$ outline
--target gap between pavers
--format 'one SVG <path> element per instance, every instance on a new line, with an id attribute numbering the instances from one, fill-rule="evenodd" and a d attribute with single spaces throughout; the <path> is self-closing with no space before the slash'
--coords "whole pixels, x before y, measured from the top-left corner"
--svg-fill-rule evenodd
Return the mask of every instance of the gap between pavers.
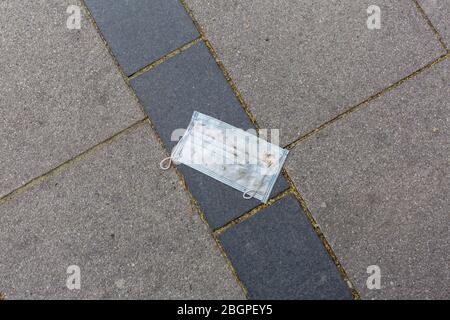
<path id="1" fill-rule="evenodd" d="M 441 37 L 448 51 L 450 48 L 450 25 L 449 21 L 450 13 L 450 1 L 440 0 L 442 1 L 434 0 L 416 0 L 422 8 L 429 19 Z"/>

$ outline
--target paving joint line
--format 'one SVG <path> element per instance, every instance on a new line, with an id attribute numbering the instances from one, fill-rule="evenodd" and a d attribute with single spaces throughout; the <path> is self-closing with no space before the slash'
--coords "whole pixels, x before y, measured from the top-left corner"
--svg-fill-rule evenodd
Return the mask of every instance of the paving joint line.
<path id="1" fill-rule="evenodd" d="M 172 169 L 174 170 L 180 181 L 181 186 L 185 189 L 190 199 L 191 203 L 197 211 L 198 214 L 203 223 L 206 225 L 210 234 L 214 240 L 226 264 L 235 280 L 243 292 L 246 298 L 249 299 L 248 290 L 245 285 L 240 278 L 236 270 L 228 257 L 224 248 L 218 237 L 214 232 L 207 220 L 206 216 L 197 199 L 193 195 L 188 186 L 185 178 L 181 173 L 176 166 L 172 165 Z"/>
<path id="2" fill-rule="evenodd" d="M 427 23 L 432 30 L 443 49 L 448 52 L 450 51 L 446 44 L 441 35 L 428 16 L 423 8 L 417 0 L 411 0 L 415 5 L 417 9 L 423 18 Z"/>
<path id="3" fill-rule="evenodd" d="M 65 161 L 52 169 L 41 175 L 34 178 L 0 198 L 0 205 L 2 205 L 8 201 L 12 200 L 16 198 L 23 193 L 36 187 L 70 168 L 75 164 L 81 161 L 94 154 L 105 146 L 110 144 L 121 138 L 131 132 L 135 130 L 145 123 L 147 117 L 138 121 L 116 133 L 108 138 L 93 146 L 89 148 L 77 155 L 70 159 Z"/>
<path id="4" fill-rule="evenodd" d="M 206 225 L 210 234 L 214 240 L 224 260 L 232 274 L 235 280 L 242 290 L 246 298 L 248 299 L 248 290 L 239 277 L 234 267 L 228 257 L 223 247 L 206 218 L 206 216 L 203 210 L 199 204 L 197 199 L 193 195 L 188 186 L 185 177 L 172 162 L 169 169 L 173 170 L 178 177 L 180 185 L 186 192 L 190 200 L 191 204 L 195 209 L 202 222 Z M 165 144 L 151 122 L 150 118 L 147 118 L 146 121 L 147 125 L 151 128 L 157 140 L 160 144 L 167 156 L 169 154 Z"/>
<path id="5" fill-rule="evenodd" d="M 249 219 L 257 214 L 263 210 L 269 207 L 285 197 L 290 194 L 292 194 L 291 188 L 288 188 L 270 199 L 269 199 L 267 203 L 262 203 L 238 217 L 230 221 L 221 227 L 216 228 L 213 232 L 217 236 L 221 235 L 228 230 L 236 225 Z"/>
<path id="6" fill-rule="evenodd" d="M 167 60 L 187 50 L 202 40 L 201 35 L 193 40 L 190 41 L 186 43 L 180 47 L 174 50 L 144 67 L 139 70 L 128 77 L 129 80 L 132 80 L 136 78 L 153 69 Z"/>
<path id="7" fill-rule="evenodd" d="M 80 1 L 85 14 L 88 18 L 91 23 L 102 41 L 104 45 L 107 49 L 115 64 L 121 75 L 124 82 L 125 82 L 126 86 L 138 105 L 142 112 L 145 117 L 144 120 L 146 120 L 151 128 L 154 135 L 157 140 L 162 147 L 167 156 L 171 155 L 167 153 L 168 148 L 166 148 L 165 144 L 159 134 L 154 125 L 148 116 L 142 103 L 130 83 L 130 78 L 126 75 L 117 59 L 108 43 L 104 37 L 89 9 L 86 5 L 84 0 L 78 0 Z M 178 48 L 175 50 L 182 49 Z M 161 58 L 156 61 L 161 59 Z"/>
<path id="8" fill-rule="evenodd" d="M 319 225 L 308 208 L 304 199 L 301 195 L 293 180 L 290 177 L 286 169 L 283 169 L 283 174 L 288 182 L 289 183 L 291 192 L 300 204 L 304 211 L 314 230 L 340 273 L 343 280 L 347 285 L 351 293 L 354 300 L 361 300 L 361 297 L 355 286 L 348 275 L 328 241 L 322 231 Z"/>
<path id="9" fill-rule="evenodd" d="M 282 169 L 282 173 L 291 187 L 284 192 L 292 192 L 297 200 L 300 204 L 312 225 L 314 230 L 319 237 L 328 253 L 331 256 L 332 260 L 340 272 L 343 279 L 347 284 L 354 300 L 360 300 L 360 295 L 351 281 L 325 237 L 319 227 L 305 203 L 294 183 L 287 173 L 286 169 Z M 219 67 L 222 71 L 226 79 L 233 90 L 241 105 L 256 128 L 258 132 L 260 128 L 255 117 L 252 113 L 233 80 L 231 78 L 229 73 L 220 59 L 216 51 L 208 40 L 204 31 L 194 16 L 192 11 L 186 3 L 185 0 L 179 0 L 191 18 L 194 24 L 201 35 L 202 38 Z M 247 219 L 243 218 L 242 221 L 237 221 L 234 225 L 246 220 L 255 214 L 261 210 L 256 207 L 248 212 L 247 215 L 249 215 Z M 278 201 L 285 196 L 283 191 L 282 193 L 283 197 L 276 200 Z M 249 213 L 255 210 L 254 214 Z M 266 207 L 269 207 L 272 203 Z M 228 228 L 232 226 L 231 224 Z"/>
<path id="10" fill-rule="evenodd" d="M 232 89 L 236 97 L 240 103 L 247 115 L 250 119 L 258 132 L 261 128 L 258 123 L 255 117 L 250 110 L 248 105 L 242 96 L 237 86 L 232 79 L 228 71 L 225 67 L 211 43 L 208 39 L 203 29 L 195 17 L 192 11 L 184 0 L 179 0 L 182 5 L 190 17 L 194 24 L 200 34 L 203 41 L 207 47 L 210 53 L 213 57 L 216 63 L 222 72 L 228 83 Z"/>
<path id="11" fill-rule="evenodd" d="M 125 83 L 128 90 L 134 99 L 137 103 L 143 115 L 147 117 L 144 106 L 143 106 L 132 87 L 131 87 L 129 78 L 125 73 L 113 52 L 108 43 L 104 37 L 103 34 L 97 24 L 90 11 L 86 5 L 84 0 L 79 0 L 84 14 L 91 23 L 100 39 L 103 43 L 113 60 L 113 61 L 122 77 L 122 78 Z"/>
<path id="12" fill-rule="evenodd" d="M 418 69 L 409 75 L 399 80 L 387 87 L 369 97 L 363 101 L 357 104 L 343 112 L 339 114 L 333 118 L 323 123 L 319 126 L 284 146 L 284 148 L 290 150 L 294 149 L 297 145 L 306 140 L 317 133 L 349 115 L 360 110 L 368 105 L 372 101 L 376 99 L 385 95 L 403 84 L 419 75 L 423 72 L 431 68 L 435 65 L 449 58 L 450 56 L 450 52 L 447 52 L 428 64 Z"/>

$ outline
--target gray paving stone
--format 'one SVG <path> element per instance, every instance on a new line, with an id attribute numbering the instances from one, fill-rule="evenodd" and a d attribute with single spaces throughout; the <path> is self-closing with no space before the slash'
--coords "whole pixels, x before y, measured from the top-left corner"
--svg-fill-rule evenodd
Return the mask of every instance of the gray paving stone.
<path id="1" fill-rule="evenodd" d="M 288 161 L 288 170 L 325 235 L 350 277 L 355 283 L 363 298 L 398 299 L 427 299 L 450 298 L 448 285 L 450 277 L 448 265 L 449 257 L 449 237 L 448 210 L 450 203 L 448 183 L 450 175 L 449 167 L 450 147 L 448 138 L 450 111 L 450 94 L 448 87 L 450 80 L 450 60 L 448 59 L 387 94 L 310 138 L 291 151 Z M 366 270 L 369 265 L 378 265 L 381 269 L 381 290 L 369 290 L 366 286 L 367 275 Z"/>
<path id="2" fill-rule="evenodd" d="M 178 131 L 187 127 L 195 110 L 219 119 L 242 129 L 254 128 L 246 113 L 240 104 L 216 63 L 203 43 L 199 43 L 182 53 L 168 60 L 154 69 L 131 81 L 132 85 L 143 104 L 153 124 L 167 147 L 171 150 L 185 131 Z M 246 200 L 242 198 L 242 193 L 186 166 L 180 164 L 179 169 L 185 177 L 188 187 L 201 206 L 211 226 L 216 229 L 261 203 L 257 199 Z M 273 189 L 272 196 L 276 195 L 289 187 L 286 181 L 281 175 Z"/>
<path id="3" fill-rule="evenodd" d="M 116 298 L 199 299 L 239 299 L 245 297 L 196 210 L 191 207 L 189 199 L 173 170 L 164 172 L 159 169 L 159 160 L 164 154 L 149 126 L 142 125 L 78 162 L 72 167 L 35 188 L 0 206 L 0 287 L 9 299 L 67 299 L 71 298 L 96 299 Z M 66 270 L 69 265 L 78 265 L 81 269 L 81 291 L 66 289 Z"/>
<path id="4" fill-rule="evenodd" d="M 448 49 L 450 45 L 450 22 L 449 24 L 450 16 L 450 1 L 446 0 L 417 0 L 422 7 L 427 15 L 442 37 Z"/>
<path id="5" fill-rule="evenodd" d="M 0 2 L 0 40 L 1 44 L 0 71 L 0 198 L 37 176 L 46 172 L 144 117 L 143 113 L 130 93 L 100 38 L 89 21 L 82 18 L 82 30 L 69 30 L 66 26 L 66 19 L 70 16 L 65 12 L 69 4 L 77 4 L 77 1 L 43 1 L 20 1 L 9 0 Z"/>
<path id="6" fill-rule="evenodd" d="M 101 31 L 117 59 L 128 76 L 163 56 L 189 42 L 199 36 L 198 32 L 186 11 L 178 0 L 131 0 L 121 1 L 99 0 L 84 0 Z"/>
<path id="7" fill-rule="evenodd" d="M 222 242 L 226 252 L 244 285 L 248 288 L 250 298 L 255 299 L 352 299 L 351 293 L 340 274 L 311 225 L 298 202 L 294 197 L 288 196 L 249 219 L 233 227 L 219 237 Z"/>
<path id="8" fill-rule="evenodd" d="M 410 0 L 346 0 L 336 1 L 322 0 L 316 1 L 302 0 L 290 2 L 267 0 L 220 1 L 186 0 L 193 11 L 232 77 L 259 123 L 264 127 L 281 129 L 283 145 L 291 141 L 413 72 L 444 53 L 435 36 Z M 366 21 L 369 16 L 366 11 L 369 5 L 377 5 L 381 8 L 382 18 L 381 30 L 368 30 Z"/>

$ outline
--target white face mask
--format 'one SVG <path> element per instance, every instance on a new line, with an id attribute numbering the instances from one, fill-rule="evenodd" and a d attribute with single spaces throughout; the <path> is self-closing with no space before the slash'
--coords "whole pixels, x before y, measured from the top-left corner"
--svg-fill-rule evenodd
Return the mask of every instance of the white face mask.
<path id="1" fill-rule="evenodd" d="M 254 197 L 264 202 L 268 200 L 272 189 L 287 157 L 288 151 L 266 141 L 254 135 L 216 119 L 195 111 L 184 135 L 174 148 L 170 159 L 176 163 L 181 163 L 191 167 L 232 187 L 243 192 L 244 198 L 248 199 Z M 161 168 L 166 169 L 171 165 L 163 166 L 164 159 L 161 163 Z"/>

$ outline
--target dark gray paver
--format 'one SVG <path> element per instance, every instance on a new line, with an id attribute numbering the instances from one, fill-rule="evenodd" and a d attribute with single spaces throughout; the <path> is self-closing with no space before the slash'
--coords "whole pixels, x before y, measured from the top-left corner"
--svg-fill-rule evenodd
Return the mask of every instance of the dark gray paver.
<path id="1" fill-rule="evenodd" d="M 220 238 L 226 253 L 236 270 L 239 277 L 247 288 L 251 299 L 351 299 L 352 297 L 347 285 L 342 279 L 340 274 L 311 225 L 298 202 L 293 196 L 287 196 L 258 214 L 226 231 Z"/>
<path id="2" fill-rule="evenodd" d="M 131 81 L 132 85 L 143 104 L 152 122 L 165 144 L 171 149 L 175 146 L 182 132 L 176 129 L 185 129 L 191 120 L 193 111 L 199 111 L 243 129 L 254 128 L 252 124 L 207 48 L 202 42 L 190 48 L 186 51 L 168 60 L 154 69 Z M 217 228 L 260 204 L 257 199 L 246 200 L 242 198 L 242 193 L 184 165 L 180 165 L 179 169 L 185 176 L 188 187 L 201 206 L 211 226 Z M 288 188 L 286 180 L 280 175 L 271 195 L 273 196 Z M 174 132 L 180 133 L 174 135 L 175 139 L 171 139 Z"/>
<path id="3" fill-rule="evenodd" d="M 132 124 L 145 116 L 121 76 L 102 40 L 90 22 L 83 15 L 81 30 L 69 30 L 66 26 L 66 20 L 69 16 L 65 11 L 70 4 L 79 4 L 76 0 L 28 1 L 0 1 L 0 188 L 0 198 L 34 178 L 45 173 Z"/>
<path id="4" fill-rule="evenodd" d="M 97 24 L 113 52 L 126 74 L 130 75 L 149 64 L 199 36 L 198 32 L 180 2 L 176 0 L 123 0 L 119 1 L 101 0 L 84 0 Z"/>
<path id="5" fill-rule="evenodd" d="M 244 295 L 197 212 L 191 205 L 190 200 L 173 170 L 161 172 L 158 163 L 165 153 L 146 123 L 138 127 L 85 157 L 57 176 L 5 203 L 0 206 L 0 291 L 6 294 L 9 299 L 149 299 L 242 299 Z M 81 270 L 81 289 L 71 291 L 66 286 L 66 268 L 71 265 L 78 265 Z"/>
<path id="6" fill-rule="evenodd" d="M 450 129 L 450 60 L 447 59 L 380 98 L 373 101 L 366 107 L 325 129 L 291 150 L 287 165 L 289 173 L 296 183 L 308 206 L 350 277 L 354 282 L 363 298 L 396 299 L 450 299 L 449 280 L 450 241 L 449 222 L 450 194 L 449 190 L 450 168 L 450 143 L 448 133 Z M 381 269 L 381 290 L 370 290 L 366 287 L 367 269 L 371 265 L 378 265 Z"/>
<path id="7" fill-rule="evenodd" d="M 450 0 L 418 0 L 419 3 L 437 30 L 443 38 L 443 39 L 448 49 L 450 45 Z"/>
<path id="8" fill-rule="evenodd" d="M 229 1 L 217 0 L 187 0 L 193 11 L 242 94 L 261 126 L 281 129 L 283 144 L 289 143 L 300 136 L 434 60 L 444 52 L 432 31 L 411 0 L 342 0 L 338 1 L 322 0 L 308 0 L 286 1 L 261 0 L 256 3 L 252 0 Z M 366 11 L 369 5 L 378 5 L 381 9 L 381 30 L 368 30 L 366 21 L 369 16 Z"/>

